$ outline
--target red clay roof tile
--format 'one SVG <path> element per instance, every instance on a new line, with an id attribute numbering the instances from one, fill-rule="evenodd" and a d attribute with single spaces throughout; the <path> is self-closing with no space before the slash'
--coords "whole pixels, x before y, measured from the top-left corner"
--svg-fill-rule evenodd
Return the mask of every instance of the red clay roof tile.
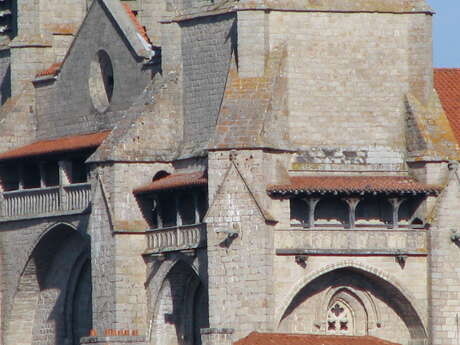
<path id="1" fill-rule="evenodd" d="M 398 344 L 380 339 L 375 337 L 367 336 L 350 336 L 328 335 L 295 334 L 271 333 L 264 333 L 252 332 L 246 337 L 241 339 L 234 343 L 234 345 L 398 345 Z"/>
<path id="2" fill-rule="evenodd" d="M 434 69 L 434 86 L 437 91 L 444 110 L 448 118 L 458 143 L 460 143 L 460 68 L 440 68 L 438 69 Z"/>
<path id="3" fill-rule="evenodd" d="M 86 149 L 97 148 L 108 135 L 111 131 L 105 131 L 97 133 L 81 135 L 64 137 L 56 139 L 40 141 L 18 148 L 0 154 L 0 160 L 5 160 L 23 158 L 47 154 L 53 154 Z"/>
<path id="4" fill-rule="evenodd" d="M 51 76 L 57 75 L 59 72 L 61 68 L 63 63 L 62 62 L 59 62 L 52 64 L 50 67 L 37 73 L 36 77 Z"/>
<path id="5" fill-rule="evenodd" d="M 193 186 L 203 186 L 207 185 L 208 180 L 207 179 L 206 173 L 201 171 L 202 172 L 184 173 L 179 173 L 166 176 L 154 181 L 149 184 L 137 188 L 132 192 L 135 194 L 139 194 L 164 190 Z"/>
<path id="6" fill-rule="evenodd" d="M 125 10 L 129 16 L 137 30 L 140 35 L 148 42 L 150 42 L 150 40 L 145 29 L 144 28 L 141 24 L 136 16 L 127 3 L 122 3 L 123 6 Z"/>
<path id="7" fill-rule="evenodd" d="M 268 186 L 267 190 L 270 195 L 287 195 L 291 194 L 306 193 L 308 194 L 317 193 L 323 194 L 336 192 L 348 194 L 355 193 L 391 193 L 402 194 L 409 193 L 436 194 L 442 189 L 438 186 L 428 185 L 418 182 L 414 179 L 409 177 L 395 176 L 290 176 L 290 184 L 274 185 Z"/>

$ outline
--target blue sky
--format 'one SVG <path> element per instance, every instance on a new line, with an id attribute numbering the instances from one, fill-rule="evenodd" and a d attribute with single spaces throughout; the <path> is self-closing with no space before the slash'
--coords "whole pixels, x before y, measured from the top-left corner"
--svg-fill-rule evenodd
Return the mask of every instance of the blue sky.
<path id="1" fill-rule="evenodd" d="M 427 0 L 436 13 L 434 20 L 433 30 L 434 50 L 434 67 L 460 67 L 460 0 Z"/>

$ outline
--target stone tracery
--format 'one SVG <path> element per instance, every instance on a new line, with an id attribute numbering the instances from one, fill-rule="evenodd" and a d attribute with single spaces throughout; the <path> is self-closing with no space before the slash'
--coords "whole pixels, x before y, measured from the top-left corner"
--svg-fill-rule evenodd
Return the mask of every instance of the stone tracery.
<path id="1" fill-rule="evenodd" d="M 353 320 L 352 313 L 350 309 L 344 302 L 340 300 L 335 300 L 329 308 L 327 312 L 327 333 L 336 334 L 353 334 Z"/>

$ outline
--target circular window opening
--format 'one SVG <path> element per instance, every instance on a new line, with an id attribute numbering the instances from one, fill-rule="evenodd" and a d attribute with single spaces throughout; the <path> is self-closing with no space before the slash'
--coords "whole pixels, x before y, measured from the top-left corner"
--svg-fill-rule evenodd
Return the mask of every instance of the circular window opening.
<path id="1" fill-rule="evenodd" d="M 94 106 L 98 112 L 104 112 L 110 104 L 113 92 L 114 85 L 113 68 L 109 55 L 104 51 L 99 51 L 91 63 L 90 67 L 89 88 L 91 98 Z"/>

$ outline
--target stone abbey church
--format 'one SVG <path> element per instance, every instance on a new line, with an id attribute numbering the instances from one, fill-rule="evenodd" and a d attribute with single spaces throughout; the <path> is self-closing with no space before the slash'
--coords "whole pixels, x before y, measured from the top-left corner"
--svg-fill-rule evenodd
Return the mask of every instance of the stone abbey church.
<path id="1" fill-rule="evenodd" d="M 422 0 L 0 0 L 0 345 L 459 345 L 460 338 L 460 69 L 432 69 L 432 9 Z"/>

